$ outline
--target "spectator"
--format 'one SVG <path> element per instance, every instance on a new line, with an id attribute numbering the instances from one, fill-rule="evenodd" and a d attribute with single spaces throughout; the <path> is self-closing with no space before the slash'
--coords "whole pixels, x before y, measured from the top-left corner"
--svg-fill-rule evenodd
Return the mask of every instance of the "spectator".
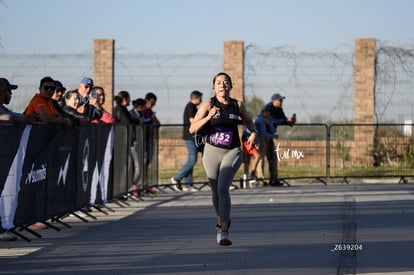
<path id="1" fill-rule="evenodd" d="M 15 90 L 19 87 L 16 85 L 8 83 L 10 82 L 5 78 L 0 78 L 0 120 L 4 120 L 9 121 L 20 123 L 29 122 L 33 122 L 37 120 L 37 114 L 27 115 L 22 114 L 13 112 L 4 106 L 5 105 L 9 104 L 12 96 L 12 90 Z M 0 229 L 0 241 L 16 241 L 17 237 L 12 234 L 7 230 Z"/>
<path id="2" fill-rule="evenodd" d="M 260 154 L 257 147 L 256 146 L 252 147 L 250 145 L 248 142 L 248 139 L 251 134 L 250 130 L 246 128 L 245 128 L 242 134 L 243 159 L 244 169 L 244 173 L 243 180 L 245 185 L 248 181 L 249 184 L 255 184 L 257 179 L 256 170 L 258 166 L 260 159 Z M 250 165 L 252 168 L 250 176 L 249 175 Z"/>
<path id="3" fill-rule="evenodd" d="M 98 103 L 102 106 L 102 117 L 99 119 L 93 120 L 92 123 L 106 123 L 111 124 L 115 123 L 115 119 L 113 115 L 108 112 L 103 108 L 106 98 L 105 92 L 103 87 L 99 86 L 94 86 L 91 92 L 92 93 L 96 93 L 98 99 Z"/>
<path id="4" fill-rule="evenodd" d="M 127 107 L 129 106 L 131 101 L 130 98 L 129 92 L 125 91 L 120 91 L 116 97 L 115 95 L 115 99 L 116 105 L 114 111 L 115 121 L 119 123 L 132 124 L 138 124 L 140 120 L 137 120 L 133 119 L 131 114 L 130 111 L 128 111 Z"/>
<path id="5" fill-rule="evenodd" d="M 51 98 L 53 101 L 56 109 L 57 108 L 61 107 L 63 95 L 65 93 L 66 89 L 60 81 L 56 80 L 55 81 L 55 90 Z"/>
<path id="6" fill-rule="evenodd" d="M 157 97 L 154 93 L 148 92 L 145 97 L 146 103 L 144 113 L 144 123 L 150 125 L 158 126 L 161 124 L 156 116 L 156 112 L 153 111 L 153 107 L 156 105 Z"/>
<path id="7" fill-rule="evenodd" d="M 78 88 L 80 103 L 78 108 L 78 112 L 83 114 L 87 117 L 92 121 L 101 119 L 103 111 L 102 107 L 99 103 L 98 98 L 96 93 L 91 94 L 92 89 L 94 84 L 92 78 L 84 77 L 80 82 Z"/>
<path id="8" fill-rule="evenodd" d="M 55 82 L 56 84 L 56 88 L 54 93 L 51 98 L 55 108 L 62 117 L 66 117 L 69 118 L 74 126 L 85 126 L 89 124 L 89 119 L 88 119 L 83 116 L 79 117 L 80 116 L 75 116 L 66 111 L 63 110 L 63 106 L 65 106 L 65 102 L 63 94 L 67 91 L 66 90 L 65 86 L 64 88 L 61 82 L 56 80 Z"/>
<path id="9" fill-rule="evenodd" d="M 87 121 L 90 120 L 87 118 L 82 114 L 77 111 L 77 109 L 79 106 L 79 94 L 77 90 L 70 90 L 65 93 L 63 97 L 63 109 L 62 107 L 63 112 L 78 119 L 81 119 Z"/>
<path id="10" fill-rule="evenodd" d="M 193 168 L 197 162 L 198 149 L 194 141 L 194 137 L 189 133 L 189 126 L 194 119 L 194 117 L 197 112 L 197 107 L 202 101 L 202 93 L 196 90 L 191 92 L 190 101 L 186 105 L 183 114 L 183 132 L 182 137 L 184 141 L 185 146 L 187 150 L 187 161 L 182 167 L 176 175 L 171 178 L 171 182 L 174 184 L 173 187 L 176 191 L 187 191 L 193 187 Z M 181 185 L 181 181 L 184 177 L 186 185 L 182 187 Z"/>
<path id="11" fill-rule="evenodd" d="M 131 131 L 131 145 L 130 152 L 135 166 L 133 183 L 130 191 L 136 191 L 131 193 L 135 196 L 139 196 L 139 194 L 136 190 L 138 189 L 138 182 L 140 178 L 140 174 L 138 157 L 135 148 L 136 134 L 135 127 L 133 127 L 134 123 L 136 125 L 140 123 L 140 119 L 134 119 L 131 114 L 127 108 L 130 104 L 130 97 L 129 92 L 125 91 L 120 91 L 115 98 L 116 105 L 114 109 L 114 114 L 117 123 L 129 124 L 128 125 L 132 126 Z"/>
<path id="12" fill-rule="evenodd" d="M 160 126 L 160 122 L 156 116 L 156 114 L 153 110 L 153 107 L 156 105 L 157 97 L 154 93 L 150 92 L 145 95 L 146 103 L 144 113 L 143 112 L 144 118 L 144 128 L 143 126 L 145 143 L 144 156 L 144 172 L 145 182 L 144 184 L 147 191 L 153 193 L 157 191 L 153 188 L 149 188 L 147 180 L 149 175 L 148 173 L 155 151 L 155 147 L 158 131 L 158 127 Z"/>
<path id="13" fill-rule="evenodd" d="M 42 78 L 40 82 L 39 93 L 36 93 L 28 105 L 25 111 L 25 115 L 29 115 L 37 113 L 39 117 L 38 121 L 43 122 L 54 124 L 63 125 L 66 127 L 71 127 L 72 123 L 70 119 L 60 115 L 54 106 L 53 102 L 51 99 L 56 87 L 55 82 L 51 77 L 47 76 L 47 77 Z"/>
<path id="14" fill-rule="evenodd" d="M 28 115 L 38 113 L 40 121 L 52 124 L 62 125 L 66 127 L 72 127 L 73 123 L 70 119 L 61 115 L 55 107 L 52 99 L 51 98 L 56 89 L 55 80 L 48 76 L 41 79 L 40 83 L 39 92 L 32 99 L 26 109 L 25 114 Z M 42 223 L 37 222 L 31 225 L 30 229 L 43 229 L 48 227 Z"/>
<path id="15" fill-rule="evenodd" d="M 275 162 L 274 142 L 273 139 L 275 136 L 275 130 L 270 112 L 271 109 L 269 105 L 262 106 L 261 113 L 256 117 L 255 121 L 255 127 L 258 132 L 259 151 L 260 155 L 259 160 L 264 158 L 265 155 L 269 164 L 270 183 L 273 185 L 276 182 L 273 180 L 273 173 Z M 265 187 L 268 183 L 264 183 Z"/>
<path id="16" fill-rule="evenodd" d="M 137 100 L 132 101 L 133 109 L 130 110 L 130 111 L 132 118 L 141 120 L 140 121 L 140 125 L 144 123 L 144 113 L 146 104 L 146 100 L 142 98 L 135 99 Z"/>
<path id="17" fill-rule="evenodd" d="M 269 108 L 270 112 L 270 116 L 272 119 L 276 135 L 277 127 L 279 125 L 289 125 L 293 126 L 296 122 L 296 115 L 294 115 L 290 118 L 287 118 L 283 110 L 283 100 L 286 98 L 278 93 L 276 93 L 271 96 L 271 101 L 265 105 Z M 274 142 L 273 140 L 267 143 L 267 149 L 272 155 L 268 155 L 269 169 L 270 176 L 269 183 L 272 186 L 283 186 L 283 183 L 279 181 L 278 174 L 278 166 L 275 148 Z"/>
<path id="18" fill-rule="evenodd" d="M 142 169 L 141 165 L 143 157 L 139 155 L 140 150 L 138 147 L 141 142 L 142 145 L 142 139 L 138 140 L 136 127 L 133 127 L 133 130 L 135 130 L 135 138 L 131 145 L 131 155 L 133 160 L 134 168 L 133 185 L 131 190 L 136 190 L 142 187 L 142 183 L 140 184 L 142 177 L 142 172 L 141 174 Z M 141 125 L 144 123 L 144 113 L 146 101 L 142 98 L 138 98 L 131 103 L 135 107 L 130 110 L 131 117 Z M 137 192 L 133 192 L 132 194 L 137 197 L 140 194 Z M 141 129 L 142 131 L 142 126 Z"/>
<path id="19" fill-rule="evenodd" d="M 37 114 L 26 115 L 14 112 L 3 106 L 9 104 L 12 96 L 12 90 L 16 90 L 19 86 L 8 83 L 10 82 L 5 78 L 0 78 L 0 120 L 4 120 L 9 121 L 21 123 L 28 122 L 32 122 L 36 121 L 38 117 Z"/>

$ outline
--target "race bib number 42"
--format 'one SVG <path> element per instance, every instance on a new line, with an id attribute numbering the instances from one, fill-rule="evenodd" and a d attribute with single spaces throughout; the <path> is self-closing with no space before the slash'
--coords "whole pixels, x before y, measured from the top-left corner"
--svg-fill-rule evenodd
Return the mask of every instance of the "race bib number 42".
<path id="1" fill-rule="evenodd" d="M 215 145 L 228 146 L 232 145 L 233 133 L 232 129 L 219 127 L 214 127 L 210 135 L 210 142 Z"/>

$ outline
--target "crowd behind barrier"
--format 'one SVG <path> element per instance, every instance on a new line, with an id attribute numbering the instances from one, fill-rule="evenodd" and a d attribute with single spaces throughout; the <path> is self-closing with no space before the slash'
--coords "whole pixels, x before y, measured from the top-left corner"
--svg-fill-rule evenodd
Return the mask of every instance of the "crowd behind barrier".
<path id="1" fill-rule="evenodd" d="M 0 123 L 0 141 L 3 146 L 0 155 L 2 164 L 0 170 L 0 205 L 1 227 L 8 230 L 18 227 L 27 227 L 37 222 L 45 222 L 50 219 L 59 218 L 86 207 L 105 204 L 107 202 L 125 195 L 133 183 L 130 179 L 130 166 L 129 152 L 130 140 L 129 135 L 132 128 L 126 125 L 92 124 L 86 127 L 68 129 L 44 124 L 22 124 Z M 140 152 L 141 171 L 143 171 L 142 184 L 147 184 L 145 179 L 152 179 L 152 169 L 145 169 L 144 165 L 151 166 L 150 162 L 145 164 L 146 153 L 142 142 L 138 142 L 135 146 Z M 142 127 L 137 126 L 136 133 L 138 139 L 143 140 L 146 130 Z M 156 146 L 156 142 L 149 141 L 145 143 L 152 146 L 151 150 Z"/>
<path id="2" fill-rule="evenodd" d="M 42 124 L 22 124 L 0 123 L 0 141 L 3 147 L 0 153 L 1 164 L 0 171 L 0 202 L 1 228 L 8 229 L 30 225 L 36 222 L 63 216 L 88 206 L 104 204 L 128 193 L 133 185 L 141 186 L 142 191 L 157 185 L 165 179 L 159 177 L 160 166 L 158 159 L 174 159 L 179 155 L 183 156 L 184 146 L 176 146 L 182 143 L 180 136 L 171 133 L 181 131 L 183 125 L 163 125 L 159 127 L 146 127 L 123 124 L 92 124 L 86 127 L 68 129 L 61 127 Z M 281 126 L 278 130 L 279 138 L 275 140 L 279 164 L 279 178 L 284 179 L 307 178 L 323 179 L 327 178 L 376 177 L 399 177 L 401 182 L 407 183 L 406 177 L 414 177 L 414 148 L 413 139 L 407 129 L 412 129 L 413 125 L 387 124 L 364 125 L 346 124 L 342 125 L 308 124 L 298 124 L 293 127 Z M 137 164 L 132 160 L 130 151 L 132 147 L 139 158 Z M 139 173 L 138 181 L 134 182 L 135 173 Z M 174 138 L 178 142 L 170 142 Z M 167 163 L 163 161 L 162 167 Z"/>

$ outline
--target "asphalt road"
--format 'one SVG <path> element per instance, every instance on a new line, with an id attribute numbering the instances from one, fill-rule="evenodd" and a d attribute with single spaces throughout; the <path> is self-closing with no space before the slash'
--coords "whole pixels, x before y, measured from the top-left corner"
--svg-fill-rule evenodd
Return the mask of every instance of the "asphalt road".
<path id="1" fill-rule="evenodd" d="M 408 184 L 318 184 L 290 184 L 292 186 L 242 189 L 232 191 L 232 224 L 230 235 L 233 245 L 229 247 L 217 246 L 215 228 L 216 220 L 211 201 L 210 191 L 207 187 L 198 192 L 176 193 L 168 189 L 152 197 L 145 197 L 140 200 L 130 200 L 125 204 L 109 203 L 105 213 L 93 211 L 96 221 L 88 216 L 86 224 L 73 216 L 63 219 L 71 228 L 53 222 L 60 230 L 48 229 L 36 231 L 43 236 L 39 238 L 26 232 L 20 232 L 31 238 L 31 243 L 20 239 L 14 242 L 0 242 L 0 274 L 227 274 L 414 274 L 414 263 L 412 253 L 414 246 L 414 185 Z"/>

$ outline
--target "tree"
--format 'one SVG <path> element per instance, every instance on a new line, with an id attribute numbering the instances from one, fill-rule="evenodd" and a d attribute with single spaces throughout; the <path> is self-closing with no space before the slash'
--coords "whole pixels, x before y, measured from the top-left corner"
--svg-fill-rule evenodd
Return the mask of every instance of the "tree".
<path id="1" fill-rule="evenodd" d="M 250 99 L 246 99 L 245 104 L 247 111 L 252 119 L 254 119 L 261 111 L 262 106 L 265 104 L 263 100 L 260 98 L 256 96 L 254 96 Z"/>

